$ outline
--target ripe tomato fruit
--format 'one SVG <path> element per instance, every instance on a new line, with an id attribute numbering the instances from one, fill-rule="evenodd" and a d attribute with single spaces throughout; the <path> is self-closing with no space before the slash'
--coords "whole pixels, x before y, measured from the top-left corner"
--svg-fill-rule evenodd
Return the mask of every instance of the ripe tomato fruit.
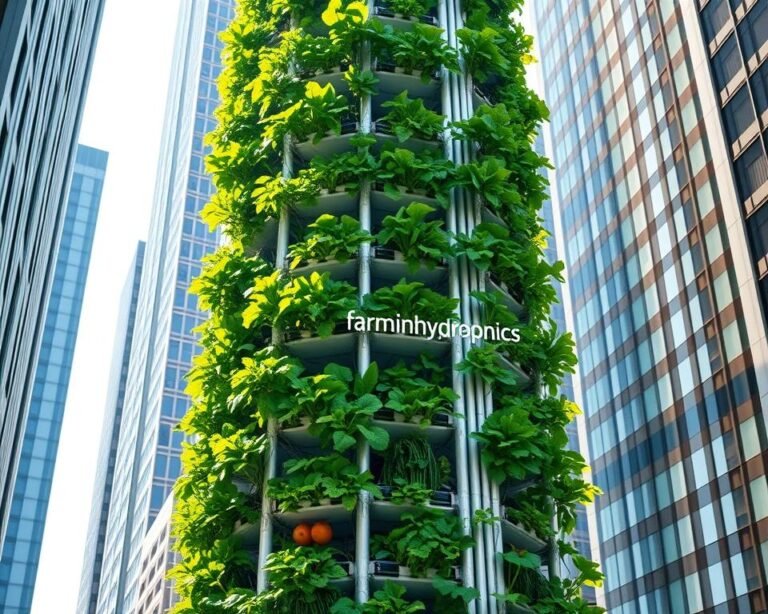
<path id="1" fill-rule="evenodd" d="M 325 545 L 331 542 L 333 535 L 333 531 L 331 525 L 325 521 L 318 521 L 311 527 L 311 537 L 314 542 L 319 545 Z"/>
<path id="2" fill-rule="evenodd" d="M 294 542 L 300 546 L 307 546 L 311 545 L 313 541 L 312 534 L 312 530 L 309 524 L 303 523 L 298 525 L 293 529 L 292 536 Z"/>

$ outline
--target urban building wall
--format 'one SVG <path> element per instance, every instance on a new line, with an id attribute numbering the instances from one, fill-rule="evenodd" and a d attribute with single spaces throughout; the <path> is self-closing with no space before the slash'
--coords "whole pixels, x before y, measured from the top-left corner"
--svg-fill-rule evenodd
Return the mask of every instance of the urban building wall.
<path id="1" fill-rule="evenodd" d="M 46 305 L 52 282 L 58 244 L 64 219 L 66 200 L 85 94 L 104 0 L 74 0 L 63 2 L 34 2 L 29 0 L 0 3 L 0 541 L 5 535 L 25 426 L 27 409 L 30 403 Z"/>
<path id="2" fill-rule="evenodd" d="M 160 612 L 166 612 L 178 602 L 179 598 L 173 589 L 173 584 L 166 579 L 168 573 L 180 560 L 179 554 L 173 551 L 171 538 L 173 505 L 174 499 L 171 494 L 156 515 L 145 537 L 142 547 L 141 568 L 139 582 L 139 595 L 137 605 L 134 611 L 147 613 Z"/>
<path id="3" fill-rule="evenodd" d="M 233 18 L 234 0 L 197 0 L 183 4 L 179 21 L 153 211 L 126 389 L 126 394 L 105 545 L 97 613 L 131 612 L 138 599 L 142 544 L 149 527 L 165 503 L 180 472 L 181 434 L 173 429 L 188 408 L 185 377 L 196 351 L 197 336 L 193 331 L 205 318 L 197 308 L 196 297 L 188 294 L 189 282 L 199 274 L 201 258 L 215 249 L 220 238 L 200 220 L 199 213 L 214 191 L 204 167 L 204 156 L 208 150 L 202 139 L 214 126 L 213 111 L 218 104 L 216 79 L 220 71 L 219 58 L 222 45 L 217 36 Z"/>
<path id="4" fill-rule="evenodd" d="M 556 223 L 567 253 L 570 304 L 579 353 L 582 390 L 594 479 L 604 492 L 597 503 L 601 557 L 606 575 L 605 596 L 609 612 L 763 611 L 766 607 L 766 526 L 768 515 L 768 485 L 765 474 L 766 344 L 754 271 L 738 193 L 732 173 L 699 24 L 697 2 L 570 2 L 554 0 L 534 4 L 546 100 L 551 110 L 551 136 L 547 147 L 557 170 L 553 190 Z M 737 3 L 743 12 L 765 3 Z"/>
<path id="5" fill-rule="evenodd" d="M 109 514 L 117 451 L 121 428 L 126 386 L 143 262 L 146 244 L 140 241 L 123 290 L 110 380 L 110 387 L 101 438 L 101 445 L 96 467 L 93 502 L 86 541 L 80 590 L 77 610 L 78 614 L 95 614 L 104 556 L 104 545 Z"/>
<path id="6" fill-rule="evenodd" d="M 67 202 L 62 235 L 55 266 L 52 289 L 45 316 L 40 355 L 34 377 L 34 385 L 24 433 L 19 465 L 14 485 L 9 525 L 0 560 L 0 612 L 18 614 L 30 611 L 57 452 L 88 269 L 108 157 L 106 152 L 80 145 L 77 150 L 74 172 Z"/>

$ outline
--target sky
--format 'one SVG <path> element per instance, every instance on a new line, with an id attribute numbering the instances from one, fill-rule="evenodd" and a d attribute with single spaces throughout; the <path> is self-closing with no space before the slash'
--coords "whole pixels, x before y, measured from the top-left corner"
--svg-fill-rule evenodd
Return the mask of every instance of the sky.
<path id="1" fill-rule="evenodd" d="M 79 139 L 81 143 L 110 152 L 77 341 L 36 586 L 32 614 L 75 613 L 79 587 L 82 559 L 91 505 L 96 464 L 119 309 L 119 299 L 139 240 L 147 237 L 177 15 L 180 0 L 107 0 Z"/>

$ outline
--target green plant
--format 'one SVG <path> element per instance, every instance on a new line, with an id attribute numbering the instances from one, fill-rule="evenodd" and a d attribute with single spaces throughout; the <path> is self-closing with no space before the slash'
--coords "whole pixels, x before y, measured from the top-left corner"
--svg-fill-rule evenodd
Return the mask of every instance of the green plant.
<path id="1" fill-rule="evenodd" d="M 504 410 L 494 412 L 484 421 L 480 431 L 470 435 L 480 443 L 482 460 L 490 478 L 500 484 L 507 479 L 522 480 L 535 476 L 541 475 L 549 450 L 541 430 L 531 422 L 529 415 L 522 407 L 510 407 Z"/>
<path id="2" fill-rule="evenodd" d="M 283 137 L 289 133 L 293 134 L 296 140 L 301 141 L 311 137 L 312 142 L 317 143 L 329 134 L 340 134 L 342 118 L 350 112 L 350 106 L 348 101 L 343 95 L 337 95 L 331 83 L 322 86 L 315 81 L 309 81 L 306 86 L 303 98 L 286 109 L 261 120 L 264 125 L 264 137 L 267 142 L 275 144 L 282 142 Z"/>
<path id="3" fill-rule="evenodd" d="M 520 203 L 519 195 L 514 191 L 514 187 L 509 181 L 511 171 L 505 167 L 503 160 L 488 156 L 478 161 L 465 164 L 456 168 L 456 182 L 461 185 L 475 190 L 479 195 L 491 208 L 495 212 L 505 218 L 506 209 Z"/>
<path id="4" fill-rule="evenodd" d="M 316 73 L 328 72 L 346 63 L 348 59 L 348 50 L 341 45 L 336 43 L 327 36 L 314 36 L 305 34 L 297 39 L 294 50 L 294 55 L 298 71 L 301 75 L 312 76 Z"/>
<path id="5" fill-rule="evenodd" d="M 323 214 L 314 222 L 308 226 L 308 230 L 302 241 L 292 245 L 288 254 L 291 269 L 295 268 L 302 263 L 306 263 L 313 260 L 323 262 L 329 260 L 344 262 L 357 256 L 358 250 L 360 245 L 371 240 L 371 235 L 361 228 L 359 221 L 345 214 L 339 218 L 328 214 Z"/>
<path id="6" fill-rule="evenodd" d="M 423 505 L 429 503 L 432 496 L 433 490 L 425 488 L 419 483 L 410 483 L 406 480 L 402 478 L 395 478 L 393 481 L 393 487 L 390 498 L 391 502 L 397 505 Z"/>
<path id="7" fill-rule="evenodd" d="M 456 237 L 456 255 L 466 257 L 480 272 L 487 272 L 496 259 L 498 251 L 504 248 L 509 240 L 509 232 L 499 225 L 490 223 L 481 223 L 475 227 L 471 236 L 459 233 Z"/>
<path id="8" fill-rule="evenodd" d="M 301 402 L 305 397 L 315 404 L 318 398 L 327 397 L 320 412 L 313 411 L 310 415 L 312 421 L 308 431 L 318 437 L 323 448 L 332 448 L 338 452 L 343 452 L 355 446 L 359 437 L 367 441 L 371 448 L 378 451 L 385 450 L 389 444 L 389 435 L 386 430 L 372 424 L 373 416 L 382 406 L 381 402 L 372 392 L 376 384 L 378 373 L 376 363 L 372 363 L 363 376 L 353 377 L 351 370 L 339 365 L 331 364 L 326 367 L 322 375 L 309 377 L 310 383 L 306 392 L 302 391 L 297 400 L 299 409 L 305 407 Z M 328 390 L 332 391 L 330 395 L 323 394 Z"/>
<path id="9" fill-rule="evenodd" d="M 429 13 L 430 10 L 434 9 L 436 4 L 435 0 L 386 0 L 385 6 L 396 14 L 408 17 L 420 17 Z"/>
<path id="10" fill-rule="evenodd" d="M 435 605 L 435 611 L 445 614 L 466 614 L 470 603 L 475 599 L 479 597 L 479 592 L 476 588 L 464 586 L 458 583 L 449 581 L 440 577 L 433 578 L 433 586 L 436 592 Z"/>
<path id="11" fill-rule="evenodd" d="M 535 374 L 541 383 L 549 390 L 550 394 L 556 394 L 563 376 L 567 373 L 573 373 L 577 362 L 574 350 L 574 342 L 570 333 L 559 334 L 554 320 L 547 318 L 544 323 L 536 326 L 528 325 L 521 328 L 520 343 L 508 344 L 506 348 L 512 360 L 518 362 L 531 372 Z"/>
<path id="12" fill-rule="evenodd" d="M 360 98 L 364 96 L 372 96 L 376 94 L 379 80 L 371 70 L 360 70 L 351 65 L 345 73 L 344 77 L 352 94 Z"/>
<path id="13" fill-rule="evenodd" d="M 497 346 L 490 343 L 486 343 L 481 346 L 473 347 L 466 355 L 464 360 L 455 367 L 462 372 L 478 375 L 482 380 L 488 384 L 516 387 L 518 384 L 517 376 L 511 371 L 502 367 L 499 363 Z"/>
<path id="14" fill-rule="evenodd" d="M 364 604 L 358 604 L 349 598 L 342 598 L 330 609 L 330 614 L 413 614 L 426 611 L 425 605 L 421 601 L 411 602 L 404 599 L 406 588 L 391 581 L 386 581 L 382 589 L 376 591 L 371 599 Z"/>
<path id="15" fill-rule="evenodd" d="M 377 49 L 380 57 L 384 57 L 392 62 L 406 73 L 420 73 L 422 80 L 427 83 L 444 65 L 448 70 L 458 71 L 458 57 L 456 52 L 446 44 L 442 37 L 442 31 L 437 27 L 421 24 L 414 24 L 412 29 L 405 31 L 388 30 L 381 33 L 377 43 Z"/>
<path id="16" fill-rule="evenodd" d="M 418 153 L 405 149 L 396 148 L 382 150 L 380 157 L 380 168 L 376 176 L 377 180 L 383 183 L 383 188 L 386 194 L 394 199 L 401 200 L 404 191 L 414 194 L 422 193 L 428 196 L 435 196 L 443 206 L 447 205 L 447 186 L 454 172 L 454 167 L 452 163 L 442 157 L 439 151 L 433 150 L 424 150 Z"/>
<path id="17" fill-rule="evenodd" d="M 373 481 L 373 475 L 368 471 L 361 473 L 357 465 L 337 453 L 332 455 L 288 460 L 283 464 L 284 476 L 271 479 L 268 485 L 268 495 L 277 502 L 281 512 L 297 511 L 304 504 L 317 505 L 325 499 L 340 499 L 343 506 L 350 511 L 354 509 L 361 491 L 367 491 L 377 498 L 381 498 L 381 492 Z"/>
<path id="18" fill-rule="evenodd" d="M 348 313 L 357 307 L 357 291 L 349 283 L 332 280 L 328 273 L 320 274 L 313 272 L 309 277 L 301 276 L 295 277 L 281 290 L 277 316 L 275 321 L 276 325 L 286 330 L 304 330 L 313 331 L 322 337 L 332 334 L 338 323 L 345 319 Z"/>
<path id="19" fill-rule="evenodd" d="M 269 554 L 264 569 L 270 573 L 271 586 L 260 599 L 267 609 L 257 611 L 304 614 L 327 614 L 340 595 L 338 589 L 332 585 L 333 581 L 346 577 L 347 573 L 335 558 L 337 551 L 327 547 L 313 546 L 288 548 Z"/>
<path id="20" fill-rule="evenodd" d="M 411 99 L 405 90 L 394 98 L 383 103 L 382 107 L 390 110 L 376 124 L 384 123 L 397 138 L 400 144 L 412 138 L 427 140 L 435 140 L 439 138 L 443 131 L 445 119 L 442 115 L 426 108 L 422 99 Z"/>
<path id="21" fill-rule="evenodd" d="M 381 231 L 375 237 L 381 245 L 391 247 L 401 252 L 411 271 L 415 271 L 421 266 L 426 266 L 429 270 L 442 263 L 451 250 L 448 234 L 442 229 L 443 222 L 438 220 L 427 221 L 428 216 L 434 212 L 434 208 L 422 203 L 415 202 L 405 207 L 400 209 L 395 216 L 388 216 L 383 219 Z"/>
<path id="22" fill-rule="evenodd" d="M 313 179 L 305 174 L 300 174 L 294 178 L 286 178 L 281 175 L 273 176 L 262 176 L 255 180 L 255 187 L 251 194 L 254 200 L 256 212 L 259 216 L 278 218 L 281 212 L 289 207 L 312 202 L 320 192 Z"/>
<path id="23" fill-rule="evenodd" d="M 441 511 L 424 508 L 403 514 L 401 518 L 402 525 L 394 529 L 386 535 L 375 535 L 372 549 L 375 553 L 375 558 L 391 560 L 410 569 L 412 575 L 425 578 L 431 570 L 444 577 L 450 576 L 451 568 L 459 562 L 463 551 L 473 545 L 473 539 L 463 532 L 461 521 L 457 516 L 445 514 Z"/>
<path id="24" fill-rule="evenodd" d="M 448 298 L 428 288 L 421 282 L 408 282 L 402 280 L 394 286 L 381 288 L 363 298 L 362 312 L 371 316 L 384 317 L 394 317 L 399 315 L 403 319 L 412 319 L 417 315 L 423 320 L 437 322 L 452 321 L 458 319 L 455 311 L 459 300 Z"/>
<path id="25" fill-rule="evenodd" d="M 488 26 L 479 31 L 468 28 L 462 28 L 457 31 L 457 36 L 459 40 L 466 69 L 478 82 L 486 82 L 491 76 L 503 74 L 509 67 L 509 63 L 503 54 L 500 45 L 505 39 L 493 28 Z"/>
<path id="26" fill-rule="evenodd" d="M 392 486 L 396 485 L 398 480 L 411 485 L 420 485 L 425 489 L 434 491 L 441 487 L 441 469 L 430 444 L 424 436 L 414 435 L 397 440 L 389 453 L 385 455 L 381 476 L 381 481 L 385 484 Z"/>
<path id="27" fill-rule="evenodd" d="M 334 192 L 343 187 L 346 192 L 354 193 L 358 191 L 362 182 L 375 176 L 378 166 L 378 161 L 370 152 L 368 147 L 360 147 L 357 151 L 347 152 L 327 158 L 314 157 L 310 163 L 310 167 L 313 179 L 319 188 L 326 189 L 330 192 Z"/>

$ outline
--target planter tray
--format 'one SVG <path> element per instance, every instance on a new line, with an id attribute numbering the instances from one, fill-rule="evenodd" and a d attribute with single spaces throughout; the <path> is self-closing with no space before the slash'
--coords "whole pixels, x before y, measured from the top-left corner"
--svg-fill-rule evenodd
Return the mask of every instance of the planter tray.
<path id="1" fill-rule="evenodd" d="M 402 206 L 406 206 L 413 202 L 417 202 L 429 205 L 436 209 L 435 219 L 443 219 L 444 214 L 437 199 L 428 195 L 406 192 L 402 192 L 400 197 L 396 199 L 391 197 L 381 189 L 374 187 L 371 191 L 371 204 L 374 209 L 383 213 L 382 218 L 386 215 L 394 215 Z"/>
<path id="2" fill-rule="evenodd" d="M 534 614 L 534 610 L 527 606 L 518 604 L 508 604 L 506 611 L 509 614 Z"/>
<path id="3" fill-rule="evenodd" d="M 371 561 L 369 565 L 369 572 L 371 575 L 372 590 L 378 590 L 382 588 L 386 582 L 396 578 L 398 583 L 406 588 L 406 594 L 409 599 L 430 599 L 434 597 L 435 591 L 432 578 L 416 578 L 409 576 L 403 576 L 399 574 L 399 566 L 395 563 L 388 561 Z M 458 567 L 453 567 L 454 577 L 453 581 L 460 582 L 460 571 Z"/>
<path id="4" fill-rule="evenodd" d="M 318 142 L 314 143 L 310 140 L 305 141 L 295 144 L 296 151 L 301 158 L 307 162 L 317 156 L 328 157 L 352 151 L 355 149 L 350 142 L 356 133 L 327 136 L 323 138 Z"/>
<path id="5" fill-rule="evenodd" d="M 271 217 L 260 230 L 254 233 L 246 245 L 245 250 L 247 255 L 252 256 L 267 248 L 275 249 L 277 239 L 279 221 Z"/>
<path id="6" fill-rule="evenodd" d="M 438 21 L 433 15 L 405 16 L 397 13 L 385 6 L 375 6 L 374 10 L 374 14 L 384 25 L 389 25 L 395 30 L 411 30 L 414 23 L 418 23 L 435 26 L 439 25 Z"/>
<path id="7" fill-rule="evenodd" d="M 304 522 L 311 523 L 321 520 L 325 520 L 331 523 L 343 523 L 352 522 L 354 515 L 354 511 L 348 511 L 343 505 L 339 503 L 302 508 L 294 512 L 281 512 L 277 511 L 277 503 L 273 501 L 273 514 L 276 519 L 292 527 Z"/>
<path id="8" fill-rule="evenodd" d="M 454 428 L 451 426 L 440 426 L 430 425 L 425 427 L 412 423 L 398 422 L 374 419 L 371 424 L 385 429 L 393 440 L 398 440 L 404 437 L 419 434 L 424 435 L 429 442 L 434 445 L 440 445 L 450 441 L 454 433 Z"/>
<path id="9" fill-rule="evenodd" d="M 488 207 L 483 205 L 481 212 L 481 216 L 482 222 L 487 223 L 493 223 L 503 227 L 504 228 L 508 228 L 508 224 L 503 220 Z"/>
<path id="10" fill-rule="evenodd" d="M 381 70 L 377 70 L 373 72 L 379 80 L 378 91 L 389 96 L 395 96 L 406 90 L 410 98 L 421 98 L 425 100 L 425 104 L 429 101 L 436 101 L 439 99 L 441 87 L 440 81 L 433 79 L 426 83 L 422 81 L 421 77 L 402 73 L 395 73 Z"/>
<path id="11" fill-rule="evenodd" d="M 402 142 L 394 135 L 377 131 L 375 134 L 379 145 L 390 144 L 401 149 L 406 149 L 411 151 L 417 153 L 427 150 L 435 150 L 444 148 L 443 142 L 438 140 L 432 141 L 422 139 L 414 137 L 408 139 Z"/>
<path id="12" fill-rule="evenodd" d="M 547 543 L 519 526 L 505 519 L 501 521 L 502 535 L 504 543 L 509 544 L 532 553 L 539 554 L 547 550 Z"/>
<path id="13" fill-rule="evenodd" d="M 448 506 L 439 506 L 431 504 L 423 505 L 414 505 L 410 504 L 398 505 L 388 501 L 377 500 L 372 502 L 371 511 L 371 515 L 372 519 L 379 522 L 396 523 L 400 521 L 402 514 L 409 513 L 422 509 L 436 510 L 445 513 L 446 515 L 455 513 L 455 504 Z"/>
<path id="14" fill-rule="evenodd" d="M 298 266 L 290 271 L 293 276 L 308 276 L 314 272 L 321 274 L 326 272 L 329 273 L 331 278 L 337 281 L 355 281 L 356 284 L 358 269 L 358 258 L 354 258 L 342 263 L 336 260 L 321 262 L 316 262 Z M 286 258 L 286 266 L 290 265 L 290 259 Z"/>
<path id="15" fill-rule="evenodd" d="M 301 78 L 306 81 L 314 81 L 323 87 L 329 83 L 332 84 L 336 94 L 347 94 L 349 91 L 349 85 L 345 78 L 346 71 L 335 70 L 335 71 L 326 72 L 309 76 L 306 75 Z"/>
<path id="16" fill-rule="evenodd" d="M 429 287 L 433 288 L 446 278 L 448 274 L 448 267 L 443 265 L 437 266 L 430 270 L 426 267 L 422 266 L 412 272 L 405 261 L 384 259 L 374 256 L 371 260 L 371 269 L 373 277 L 378 281 L 390 282 L 395 284 L 404 278 L 409 281 L 419 281 Z"/>
<path id="17" fill-rule="evenodd" d="M 248 549 L 257 549 L 260 538 L 260 528 L 258 524 L 250 523 L 242 523 L 238 521 L 234 527 L 233 536 L 238 540 L 240 544 Z"/>
<path id="18" fill-rule="evenodd" d="M 490 278 L 490 275 L 486 275 L 486 291 L 498 292 L 502 298 L 504 304 L 508 307 L 510 311 L 519 316 L 523 315 L 524 311 L 524 307 L 507 291 Z"/>
<path id="19" fill-rule="evenodd" d="M 323 338 L 319 337 L 303 338 L 285 342 L 285 347 L 288 353 L 301 359 L 310 359 L 326 358 L 344 356 L 351 356 L 354 351 L 357 335 L 354 333 L 342 333 Z"/>
<path id="20" fill-rule="evenodd" d="M 332 192 L 318 195 L 313 204 L 296 206 L 291 209 L 292 216 L 303 223 L 309 223 L 314 222 L 321 214 L 330 214 L 338 217 L 345 214 L 353 216 L 357 216 L 359 198 L 357 194 L 351 194 L 347 192 Z"/>
<path id="21" fill-rule="evenodd" d="M 434 416 L 431 425 L 441 427 L 451 427 L 454 423 L 454 418 L 451 414 L 439 413 Z M 396 414 L 393 410 L 386 408 L 382 408 L 375 413 L 374 418 L 380 420 L 388 422 L 407 422 L 403 420 L 398 420 L 395 418 Z"/>
<path id="22" fill-rule="evenodd" d="M 435 358 L 440 358 L 449 352 L 451 347 L 451 342 L 448 340 L 443 341 L 435 340 L 430 340 L 423 337 L 382 333 L 371 333 L 372 351 L 374 353 L 390 355 L 399 358 L 407 357 L 414 358 L 424 352 L 428 353 Z"/>
<path id="23" fill-rule="evenodd" d="M 512 372 L 516 377 L 518 384 L 524 387 L 530 384 L 531 380 L 530 376 L 523 371 L 517 364 L 513 363 L 505 357 L 501 355 L 497 355 L 497 361 L 500 366 L 505 369 Z"/>

